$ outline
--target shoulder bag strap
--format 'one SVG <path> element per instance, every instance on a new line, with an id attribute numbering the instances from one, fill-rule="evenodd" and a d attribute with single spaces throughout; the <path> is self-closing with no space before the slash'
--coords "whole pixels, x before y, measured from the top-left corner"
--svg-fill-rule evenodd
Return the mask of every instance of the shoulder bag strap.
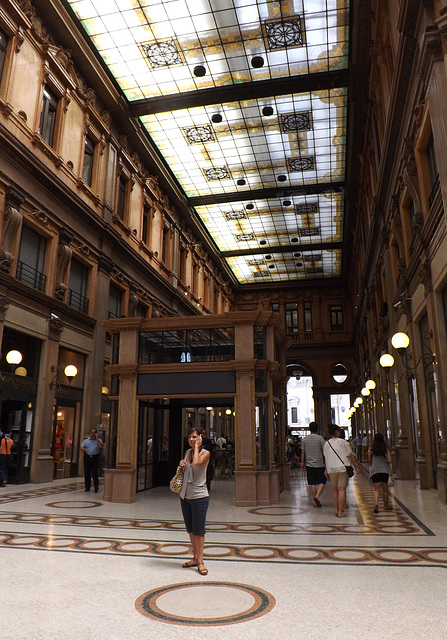
<path id="1" fill-rule="evenodd" d="M 343 464 L 345 467 L 346 465 L 345 463 L 340 456 L 335 450 L 330 443 L 330 441 L 328 441 L 328 443 L 330 447 L 340 460 Z"/>

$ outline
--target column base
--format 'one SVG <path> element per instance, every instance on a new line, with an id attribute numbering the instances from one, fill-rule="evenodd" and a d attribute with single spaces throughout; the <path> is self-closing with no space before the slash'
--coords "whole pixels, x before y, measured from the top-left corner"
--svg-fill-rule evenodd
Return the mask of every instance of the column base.
<path id="1" fill-rule="evenodd" d="M 447 463 L 441 461 L 437 467 L 437 482 L 438 498 L 442 503 L 447 504 Z"/>
<path id="2" fill-rule="evenodd" d="M 278 469 L 270 471 L 235 471 L 235 506 L 266 506 L 279 503 L 279 484 Z"/>
<path id="3" fill-rule="evenodd" d="M 104 491 L 103 500 L 106 501 L 121 503 L 130 503 L 135 502 L 136 496 L 136 471 L 131 469 L 104 469 Z"/>
<path id="4" fill-rule="evenodd" d="M 40 455 L 38 454 L 36 458 L 33 462 L 30 475 L 30 482 L 35 483 L 47 483 L 53 481 L 54 471 L 54 461 L 52 456 L 48 454 L 44 454 Z"/>

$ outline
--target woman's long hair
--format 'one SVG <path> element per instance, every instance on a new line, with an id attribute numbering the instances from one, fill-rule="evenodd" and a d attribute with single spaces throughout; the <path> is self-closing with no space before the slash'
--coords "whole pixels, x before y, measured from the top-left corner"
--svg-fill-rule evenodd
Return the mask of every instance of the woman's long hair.
<path id="1" fill-rule="evenodd" d="M 387 457 L 386 456 L 387 447 L 385 442 L 384 437 L 381 433 L 376 433 L 374 437 L 372 448 L 372 455 Z"/>

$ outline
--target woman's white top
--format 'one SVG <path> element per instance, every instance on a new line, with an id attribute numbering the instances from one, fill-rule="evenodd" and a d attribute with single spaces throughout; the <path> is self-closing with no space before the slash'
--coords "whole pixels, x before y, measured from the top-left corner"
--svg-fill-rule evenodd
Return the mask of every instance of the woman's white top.
<path id="1" fill-rule="evenodd" d="M 184 459 L 187 464 L 184 468 L 184 476 L 182 488 L 179 494 L 181 498 L 191 500 L 206 497 L 209 495 L 206 483 L 206 472 L 208 464 L 206 464 L 195 466 L 190 462 L 190 453 L 192 458 L 192 449 L 189 449 L 186 453 Z M 199 453 L 200 456 L 206 452 L 206 449 L 202 448 Z"/>
<path id="2" fill-rule="evenodd" d="M 326 469 L 328 473 L 340 473 L 346 471 L 345 466 L 352 464 L 348 457 L 352 452 L 351 446 L 346 440 L 336 437 L 338 438 L 332 438 L 326 442 L 323 449 L 326 465 Z M 334 453 L 337 452 L 340 458 Z"/>

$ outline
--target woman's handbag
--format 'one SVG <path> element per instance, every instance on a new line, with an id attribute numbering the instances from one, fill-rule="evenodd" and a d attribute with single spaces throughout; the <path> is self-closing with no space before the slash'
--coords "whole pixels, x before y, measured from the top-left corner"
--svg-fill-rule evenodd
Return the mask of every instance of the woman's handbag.
<path id="1" fill-rule="evenodd" d="M 174 476 L 171 480 L 169 486 L 171 491 L 175 493 L 180 493 L 181 489 L 182 489 L 184 472 L 184 467 L 178 466 L 176 472 Z"/>
<path id="2" fill-rule="evenodd" d="M 390 463 L 390 471 L 388 481 L 388 487 L 393 487 L 395 483 L 394 480 L 392 473 L 392 467 Z"/>
<path id="3" fill-rule="evenodd" d="M 354 476 L 354 470 L 352 466 L 350 465 L 345 465 L 346 471 L 348 475 L 349 479 L 350 478 Z"/>

